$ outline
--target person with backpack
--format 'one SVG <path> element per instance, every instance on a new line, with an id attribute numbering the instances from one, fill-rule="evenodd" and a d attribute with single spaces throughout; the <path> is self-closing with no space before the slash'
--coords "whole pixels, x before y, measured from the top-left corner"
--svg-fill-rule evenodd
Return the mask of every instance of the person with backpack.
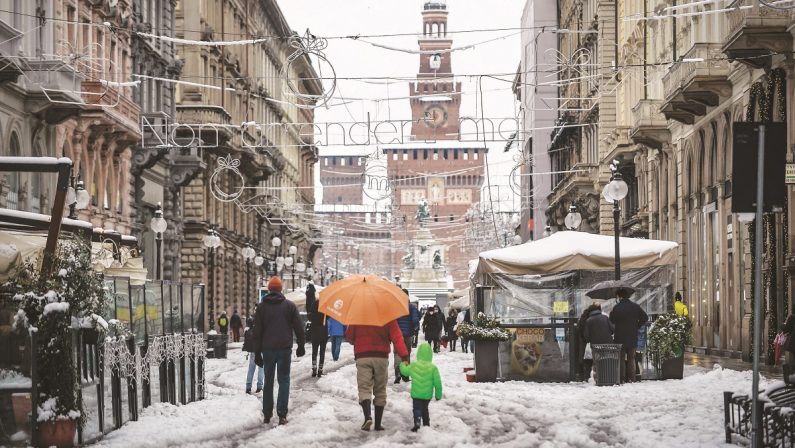
<path id="1" fill-rule="evenodd" d="M 235 309 L 230 319 L 230 325 L 232 330 L 233 338 L 233 342 L 239 342 L 240 338 L 240 331 L 242 327 L 242 320 L 236 309 Z"/>
<path id="2" fill-rule="evenodd" d="M 262 391 L 264 380 L 264 369 L 258 367 L 256 363 L 253 345 L 254 333 L 253 327 L 254 325 L 254 319 L 250 317 L 247 320 L 247 325 L 245 329 L 243 339 L 244 339 L 242 351 L 247 353 L 247 358 L 249 361 L 249 365 L 246 380 L 246 394 L 250 394 L 254 374 L 257 370 L 257 381 L 256 394 Z"/>
<path id="3" fill-rule="evenodd" d="M 415 432 L 420 428 L 420 424 L 426 426 L 430 426 L 429 409 L 429 405 L 431 398 L 435 398 L 438 402 L 442 397 L 442 383 L 439 369 L 432 362 L 433 353 L 430 345 L 426 341 L 419 346 L 417 353 L 417 358 L 413 363 L 409 364 L 401 363 L 400 368 L 401 374 L 411 378 L 412 382 L 410 394 L 413 401 L 413 409 L 414 425 L 411 431 Z"/>
<path id="4" fill-rule="evenodd" d="M 274 375 L 276 374 L 279 384 L 276 408 L 280 426 L 288 423 L 287 417 L 289 397 L 291 354 L 294 334 L 297 341 L 296 357 L 302 357 L 305 353 L 305 334 L 301 317 L 295 304 L 282 294 L 283 284 L 279 277 L 273 275 L 268 284 L 268 293 L 258 305 L 254 320 L 254 337 L 253 346 L 256 364 L 265 370 L 264 394 L 262 398 L 264 423 L 269 424 L 274 406 L 273 397 Z"/>
<path id="5" fill-rule="evenodd" d="M 226 311 L 222 311 L 221 315 L 220 316 L 217 321 L 218 325 L 219 325 L 220 333 L 226 335 L 228 334 L 229 324 L 229 320 L 227 317 Z"/>

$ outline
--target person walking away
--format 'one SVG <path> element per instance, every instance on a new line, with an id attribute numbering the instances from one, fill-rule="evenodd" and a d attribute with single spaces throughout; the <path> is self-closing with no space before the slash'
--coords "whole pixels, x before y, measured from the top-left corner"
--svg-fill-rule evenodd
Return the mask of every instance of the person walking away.
<path id="1" fill-rule="evenodd" d="M 240 331 L 243 326 L 242 320 L 236 309 L 233 310 L 233 314 L 230 319 L 230 323 L 229 324 L 232 330 L 233 338 L 233 342 L 240 342 Z"/>
<path id="2" fill-rule="evenodd" d="M 455 330 L 457 332 L 458 325 L 464 322 L 466 311 L 462 309 L 457 315 L 456 319 L 456 323 Z M 468 353 L 468 342 L 465 338 L 461 337 L 461 348 L 463 353 Z M 458 336 L 457 334 L 456 332 L 456 336 Z"/>
<path id="3" fill-rule="evenodd" d="M 455 331 L 455 328 L 457 324 L 457 314 L 455 309 L 450 309 L 449 314 L 445 322 L 445 331 L 447 335 L 447 339 L 450 345 L 450 351 L 455 352 L 456 350 L 456 343 L 458 338 Z"/>
<path id="4" fill-rule="evenodd" d="M 247 358 L 249 362 L 248 370 L 246 380 L 246 394 L 250 394 L 254 374 L 256 370 L 257 375 L 256 394 L 262 391 L 264 380 L 264 369 L 257 366 L 255 358 L 254 341 L 254 329 L 253 331 L 254 322 L 254 318 L 248 318 L 243 338 L 243 344 L 242 351 L 247 353 Z"/>
<path id="5" fill-rule="evenodd" d="M 438 402 L 442 397 L 442 383 L 439 369 L 432 362 L 433 355 L 431 347 L 427 342 L 421 344 L 417 351 L 417 358 L 415 362 L 409 365 L 405 364 L 400 365 L 401 374 L 412 378 L 412 384 L 410 393 L 413 401 L 413 409 L 414 425 L 411 431 L 416 432 L 420 427 L 420 423 L 424 426 L 430 426 L 429 411 L 429 403 L 433 396 Z"/>
<path id="6" fill-rule="evenodd" d="M 310 335 L 312 346 L 312 377 L 321 377 L 322 374 L 328 337 L 328 327 L 325 321 L 325 315 L 318 311 L 319 301 L 313 301 L 309 319 L 311 323 L 310 328 Z M 318 361 L 319 354 L 319 363 Z"/>
<path id="7" fill-rule="evenodd" d="M 294 333 L 297 342 L 296 357 L 302 357 L 305 353 L 305 338 L 302 320 L 297 308 L 293 302 L 286 299 L 282 293 L 283 283 L 279 277 L 273 276 L 268 283 L 269 293 L 265 296 L 257 309 L 254 320 L 254 347 L 257 365 L 264 368 L 265 374 L 265 388 L 262 401 L 264 422 L 269 424 L 273 411 L 273 396 L 274 376 L 276 372 L 279 386 L 276 408 L 280 426 L 288 423 L 287 416 L 288 410 L 290 379 L 291 353 Z"/>
<path id="8" fill-rule="evenodd" d="M 639 328 L 648 321 L 648 316 L 639 305 L 629 300 L 630 293 L 625 289 L 619 289 L 616 294 L 619 301 L 610 313 L 609 320 L 613 323 L 615 328 L 614 335 L 614 342 L 622 345 L 624 354 L 626 357 L 626 382 L 633 382 L 635 379 L 635 370 L 636 365 L 635 356 Z"/>
<path id="9" fill-rule="evenodd" d="M 218 323 L 221 334 L 228 334 L 229 322 L 229 320 L 227 316 L 226 311 L 222 311 L 221 316 L 218 318 L 217 323 Z"/>
<path id="10" fill-rule="evenodd" d="M 601 305 L 597 304 L 593 304 L 589 308 L 593 307 L 589 314 L 585 324 L 584 333 L 585 340 L 591 346 L 599 344 L 609 344 L 613 343 L 614 326 L 606 315 L 602 313 Z M 587 375 L 586 380 L 590 377 L 590 367 Z M 591 359 L 591 366 L 593 366 L 593 359 Z M 597 367 L 597 372 L 600 370 Z"/>
<path id="11" fill-rule="evenodd" d="M 413 340 L 414 331 L 419 328 L 419 312 L 414 304 L 410 302 L 408 304 L 408 314 L 397 319 L 409 357 L 410 357 Z M 394 383 L 397 384 L 403 379 L 405 381 L 409 381 L 408 377 L 401 376 L 399 367 L 401 360 L 396 350 L 394 350 L 394 368 L 395 378 Z M 402 290 L 408 298 L 409 292 L 405 289 Z"/>
<path id="12" fill-rule="evenodd" d="M 689 315 L 689 311 L 687 305 L 683 303 L 683 299 L 680 292 L 676 292 L 675 296 L 674 309 L 675 313 L 679 316 L 688 317 Z"/>
<path id="13" fill-rule="evenodd" d="M 305 300 L 305 308 L 308 312 L 313 309 L 313 306 L 316 301 L 316 290 L 314 285 L 310 282 L 306 287 Z"/>
<path id="14" fill-rule="evenodd" d="M 345 327 L 338 321 L 330 317 L 327 317 L 327 321 L 328 335 L 331 341 L 331 351 L 333 360 L 338 362 L 340 354 L 341 346 L 345 336 Z"/>
<path id="15" fill-rule="evenodd" d="M 390 347 L 390 343 L 394 345 L 398 354 L 404 362 L 408 363 L 411 361 L 396 319 L 381 327 L 358 325 L 349 325 L 346 331 L 346 337 L 354 346 L 357 374 L 358 398 L 363 411 L 364 421 L 361 427 L 362 430 L 369 431 L 373 423 L 371 416 L 371 401 L 375 408 L 375 429 L 379 431 L 384 430 L 382 419 L 387 397 L 386 386 L 388 378 L 388 370 Z"/>
<path id="16" fill-rule="evenodd" d="M 583 381 L 587 381 L 590 378 L 593 365 L 593 361 L 592 356 L 587 356 L 590 348 L 586 339 L 585 332 L 586 323 L 591 312 L 598 308 L 598 305 L 594 303 L 587 307 L 578 320 L 577 325 L 578 333 L 578 358 L 581 364 L 581 373 Z"/>
<path id="17" fill-rule="evenodd" d="M 436 313 L 436 307 L 434 306 L 427 311 L 423 320 L 422 327 L 425 336 L 425 340 L 432 345 L 434 353 L 439 353 L 440 335 L 442 328 L 440 321 Z"/>

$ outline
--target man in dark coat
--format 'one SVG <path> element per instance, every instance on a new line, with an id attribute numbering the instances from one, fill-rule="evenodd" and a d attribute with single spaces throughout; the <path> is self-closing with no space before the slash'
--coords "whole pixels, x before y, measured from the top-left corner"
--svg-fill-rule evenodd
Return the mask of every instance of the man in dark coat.
<path id="1" fill-rule="evenodd" d="M 613 343 L 614 325 L 606 315 L 602 313 L 601 308 L 597 304 L 597 308 L 591 311 L 585 324 L 584 335 L 586 342 L 593 344 L 609 344 Z"/>
<path id="2" fill-rule="evenodd" d="M 303 323 L 297 308 L 293 302 L 286 300 L 282 292 L 283 284 L 279 277 L 273 276 L 268 283 L 269 293 L 264 298 L 258 307 L 255 315 L 253 348 L 256 356 L 255 360 L 257 365 L 263 367 L 265 371 L 265 389 L 263 395 L 263 411 L 265 423 L 269 423 L 272 416 L 273 402 L 274 373 L 278 370 L 277 377 L 279 384 L 279 388 L 276 408 L 280 426 L 287 423 L 290 377 L 291 353 L 294 333 L 297 340 L 296 356 L 300 357 L 305 354 L 305 337 Z"/>
<path id="3" fill-rule="evenodd" d="M 609 319 L 615 326 L 614 342 L 623 346 L 623 352 L 626 356 L 626 382 L 633 382 L 635 379 L 635 353 L 637 344 L 639 328 L 648 321 L 648 316 L 639 305 L 629 300 L 630 292 L 624 289 L 619 289 L 616 294 L 619 300 L 611 312 Z"/>
<path id="4" fill-rule="evenodd" d="M 240 331 L 242 327 L 242 322 L 241 318 L 236 309 L 235 309 L 230 319 L 230 323 L 229 324 L 232 330 L 233 336 L 233 342 L 239 342 L 240 338 Z"/>
<path id="5" fill-rule="evenodd" d="M 409 302 L 408 307 L 409 312 L 408 314 L 397 319 L 397 322 L 404 340 L 405 345 L 410 356 L 415 330 L 419 330 L 420 320 L 420 315 L 418 309 L 413 303 Z M 399 368 L 401 360 L 395 347 L 394 352 L 394 364 L 395 378 L 394 383 L 397 384 L 400 382 L 401 378 L 405 381 L 409 381 L 409 378 L 401 375 Z M 409 296 L 408 290 L 403 289 L 404 293 Z"/>
<path id="6" fill-rule="evenodd" d="M 434 305 L 426 313 L 423 319 L 422 328 L 424 332 L 426 341 L 427 341 L 432 345 L 434 353 L 438 353 L 439 351 L 440 337 L 443 326 L 443 316 L 441 316 L 441 312 L 436 310 L 438 307 Z"/>

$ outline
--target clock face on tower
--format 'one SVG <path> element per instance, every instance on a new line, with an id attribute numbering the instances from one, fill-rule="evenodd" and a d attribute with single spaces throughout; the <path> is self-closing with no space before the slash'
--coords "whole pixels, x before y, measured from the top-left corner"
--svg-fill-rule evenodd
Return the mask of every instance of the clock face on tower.
<path id="1" fill-rule="evenodd" d="M 424 121 L 427 126 L 433 128 L 437 128 L 443 126 L 447 123 L 448 115 L 446 110 L 443 106 L 436 104 L 438 105 L 429 105 L 424 109 L 425 117 Z"/>

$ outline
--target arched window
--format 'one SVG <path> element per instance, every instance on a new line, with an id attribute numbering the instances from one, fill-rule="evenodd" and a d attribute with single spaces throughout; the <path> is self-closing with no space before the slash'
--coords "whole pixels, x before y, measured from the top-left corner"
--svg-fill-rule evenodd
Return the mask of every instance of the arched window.
<path id="1" fill-rule="evenodd" d="M 7 204 L 8 209 L 16 210 L 19 208 L 18 197 L 20 186 L 20 174 L 17 172 L 8 172 L 9 190 L 6 196 Z M 21 156 L 21 151 L 20 144 L 17 132 L 12 132 L 10 140 L 9 156 Z"/>
<path id="2" fill-rule="evenodd" d="M 709 173 L 708 180 L 710 186 L 715 186 L 718 182 L 718 147 L 717 143 L 718 141 L 717 124 L 713 121 L 711 125 L 713 136 L 711 144 L 710 153 Z"/>

